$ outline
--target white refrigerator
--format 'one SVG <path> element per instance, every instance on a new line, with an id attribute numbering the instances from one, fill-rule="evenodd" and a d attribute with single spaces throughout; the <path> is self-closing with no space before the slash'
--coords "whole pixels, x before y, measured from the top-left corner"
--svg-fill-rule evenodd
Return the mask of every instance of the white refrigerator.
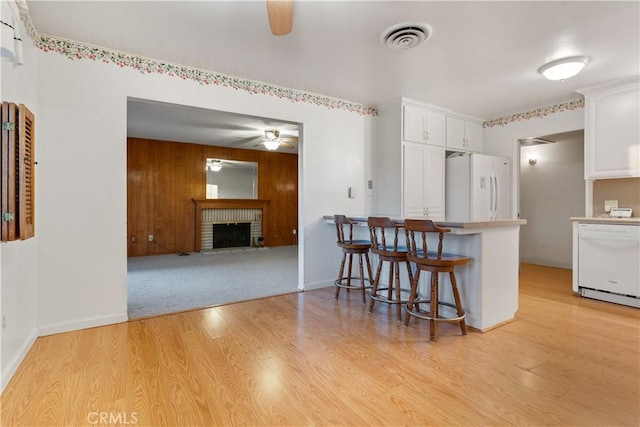
<path id="1" fill-rule="evenodd" d="M 449 158 L 446 161 L 445 202 L 446 221 L 479 221 L 511 219 L 511 178 L 510 159 L 500 157 L 478 154 L 467 154 Z"/>

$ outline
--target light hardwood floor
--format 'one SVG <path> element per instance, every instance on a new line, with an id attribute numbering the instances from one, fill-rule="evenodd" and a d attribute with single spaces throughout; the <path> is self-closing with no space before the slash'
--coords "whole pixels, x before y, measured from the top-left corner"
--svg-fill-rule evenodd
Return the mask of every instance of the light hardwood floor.
<path id="1" fill-rule="evenodd" d="M 72 425 L 101 425 L 99 412 L 110 424 L 163 425 L 502 425 L 640 426 L 640 310 L 578 297 L 571 293 L 571 271 L 523 264 L 521 276 L 520 307 L 516 321 L 483 334 L 475 332 L 461 337 L 457 325 L 441 325 L 436 343 L 428 343 L 428 324 L 413 319 L 408 328 L 396 321 L 394 312 L 381 303 L 370 316 L 358 293 L 341 293 L 339 302 L 333 299 L 334 289 L 328 288 L 39 338 L 2 396 L 1 426 Z"/>

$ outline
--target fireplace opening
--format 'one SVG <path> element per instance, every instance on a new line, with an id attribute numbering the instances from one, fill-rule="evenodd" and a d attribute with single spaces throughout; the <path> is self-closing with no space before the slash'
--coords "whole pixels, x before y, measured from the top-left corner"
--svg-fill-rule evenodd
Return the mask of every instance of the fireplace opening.
<path id="1" fill-rule="evenodd" d="M 244 222 L 242 223 L 229 223 L 213 224 L 213 243 L 212 248 L 215 249 L 227 248 L 246 247 L 251 245 L 251 222 Z"/>

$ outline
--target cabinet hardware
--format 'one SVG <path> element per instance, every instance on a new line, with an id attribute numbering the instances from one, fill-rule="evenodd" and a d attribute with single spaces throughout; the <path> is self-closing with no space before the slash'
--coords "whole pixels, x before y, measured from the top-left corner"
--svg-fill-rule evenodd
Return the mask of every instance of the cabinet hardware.
<path id="1" fill-rule="evenodd" d="M 13 221 L 14 221 L 14 213 L 10 212 L 6 212 L 2 214 L 2 221 L 8 222 Z"/>
<path id="2" fill-rule="evenodd" d="M 15 122 L 2 122 L 2 130 L 13 131 L 15 131 Z"/>

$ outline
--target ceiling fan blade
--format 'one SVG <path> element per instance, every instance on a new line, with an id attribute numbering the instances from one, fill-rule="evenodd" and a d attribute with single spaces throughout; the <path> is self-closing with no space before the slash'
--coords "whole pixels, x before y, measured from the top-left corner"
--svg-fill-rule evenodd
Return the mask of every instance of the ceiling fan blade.
<path id="1" fill-rule="evenodd" d="M 278 36 L 287 34 L 291 31 L 293 22 L 293 0 L 267 0 L 267 9 L 270 27 L 272 34 Z"/>
<path id="2" fill-rule="evenodd" d="M 295 146 L 289 143 L 285 142 L 281 142 L 279 146 L 288 149 L 294 149 L 295 147 Z"/>

